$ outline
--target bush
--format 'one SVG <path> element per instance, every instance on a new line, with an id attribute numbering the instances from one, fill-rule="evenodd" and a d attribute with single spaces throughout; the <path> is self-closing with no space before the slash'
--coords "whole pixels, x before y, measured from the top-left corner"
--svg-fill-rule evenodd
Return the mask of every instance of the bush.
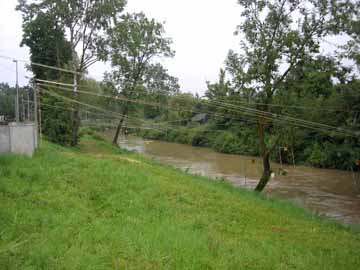
<path id="1" fill-rule="evenodd" d="M 192 138 L 191 144 L 193 145 L 191 146 L 210 146 L 210 142 L 211 143 L 210 139 L 207 135 L 205 131 L 197 131 Z"/>
<path id="2" fill-rule="evenodd" d="M 305 156 L 307 162 L 312 165 L 318 167 L 324 167 L 327 162 L 327 155 L 323 147 L 322 147 L 317 143 L 316 143 L 311 146 L 306 148 L 304 152 L 304 156 Z"/>
<path id="3" fill-rule="evenodd" d="M 140 130 L 137 134 L 142 137 L 147 139 L 156 140 L 160 140 L 165 138 L 165 136 L 164 131 L 152 129 L 142 129 L 144 130 Z"/>
<path id="4" fill-rule="evenodd" d="M 95 132 L 91 127 L 81 127 L 80 129 L 79 136 L 82 137 L 87 135 L 92 136 L 96 133 Z"/>
<path id="5" fill-rule="evenodd" d="M 72 144 L 73 140 L 74 129 L 73 116 L 71 111 L 54 108 L 46 106 L 43 106 L 41 111 L 42 121 L 42 132 L 46 137 L 51 142 L 65 146 L 69 146 Z M 54 106 L 68 107 L 70 105 L 58 101 L 51 97 L 42 97 L 42 103 L 47 105 Z"/>
<path id="6" fill-rule="evenodd" d="M 217 151 L 223 153 L 227 153 L 232 154 L 241 153 L 241 142 L 238 137 L 231 133 L 226 131 L 219 133 L 213 145 L 211 146 Z"/>

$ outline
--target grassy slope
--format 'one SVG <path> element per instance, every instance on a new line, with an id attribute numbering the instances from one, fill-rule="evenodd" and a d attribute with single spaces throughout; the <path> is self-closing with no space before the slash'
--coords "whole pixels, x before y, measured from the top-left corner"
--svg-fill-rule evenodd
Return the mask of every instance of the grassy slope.
<path id="1" fill-rule="evenodd" d="M 313 218 L 302 210 L 288 204 L 267 200 L 248 192 L 233 188 L 224 183 L 215 183 L 201 177 L 190 176 L 170 167 L 159 164 L 137 154 L 121 153 L 105 143 L 86 138 L 78 150 L 70 150 L 46 143 L 34 159 L 16 156 L 0 157 L 0 269 L 360 269 L 360 235 L 338 225 Z"/>

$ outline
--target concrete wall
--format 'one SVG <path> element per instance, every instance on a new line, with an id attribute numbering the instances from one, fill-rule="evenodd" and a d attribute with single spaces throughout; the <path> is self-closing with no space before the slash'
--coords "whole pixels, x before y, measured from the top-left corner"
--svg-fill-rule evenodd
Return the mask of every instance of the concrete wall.
<path id="1" fill-rule="evenodd" d="M 0 125 L 0 154 L 10 153 L 10 132 L 9 127 L 4 125 Z"/>
<path id="2" fill-rule="evenodd" d="M 11 123 L 7 126 L 0 126 L 0 153 L 7 153 L 22 154 L 32 156 L 38 144 L 37 131 L 36 125 L 33 123 Z"/>

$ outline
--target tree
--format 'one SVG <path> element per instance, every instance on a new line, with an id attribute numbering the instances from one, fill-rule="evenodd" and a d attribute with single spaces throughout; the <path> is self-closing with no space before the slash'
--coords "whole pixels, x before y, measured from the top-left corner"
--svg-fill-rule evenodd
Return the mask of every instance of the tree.
<path id="1" fill-rule="evenodd" d="M 81 79 L 79 75 L 83 73 L 92 65 L 104 57 L 104 53 L 103 49 L 104 41 L 102 34 L 118 21 L 120 14 L 123 10 L 126 3 L 126 0 L 104 0 L 100 1 L 86 0 L 68 0 L 64 1 L 54 0 L 44 0 L 35 3 L 25 0 L 19 0 L 19 4 L 16 9 L 21 11 L 23 15 L 23 20 L 25 24 L 33 20 L 41 13 L 50 14 L 57 19 L 61 27 L 68 35 L 68 40 L 70 44 L 72 53 L 72 65 L 75 72 L 73 80 L 74 86 L 74 95 L 77 95 L 77 87 Z M 78 141 L 78 135 L 80 123 L 79 105 L 75 105 L 73 119 L 73 134 L 72 145 L 77 145 Z"/>
<path id="2" fill-rule="evenodd" d="M 15 119 L 15 97 L 16 89 L 15 89 L 11 87 L 6 83 L 0 83 L 0 115 L 5 116 L 6 119 Z"/>
<path id="3" fill-rule="evenodd" d="M 164 29 L 162 24 L 157 22 L 153 19 L 149 19 L 141 12 L 136 14 L 127 14 L 123 16 L 121 22 L 108 32 L 108 48 L 113 70 L 111 76 L 118 89 L 118 93 L 130 100 L 138 96 L 140 92 L 136 91 L 138 87 L 144 84 L 145 76 L 146 72 L 153 67 L 153 59 L 156 57 L 172 57 L 175 53 L 170 49 L 171 40 L 163 36 L 164 34 Z M 116 144 L 124 121 L 130 109 L 130 101 L 125 101 L 122 105 L 121 117 L 112 143 Z"/>
<path id="4" fill-rule="evenodd" d="M 226 76 L 225 70 L 221 69 L 220 70 L 219 79 L 217 83 L 212 84 L 209 82 L 207 82 L 207 88 L 208 88 L 205 94 L 205 98 L 206 97 L 210 100 L 223 99 L 227 97 L 232 93 L 231 88 L 230 82 L 226 81 L 225 74 Z"/>
<path id="5" fill-rule="evenodd" d="M 170 96 L 172 96 L 179 93 L 180 86 L 178 82 L 178 79 L 168 74 L 167 70 L 160 64 L 158 63 L 154 65 L 150 65 L 146 72 L 144 76 L 144 98 L 148 101 L 152 103 L 162 104 L 166 104 Z M 157 106 L 145 105 L 144 108 L 144 116 L 147 118 L 153 118 L 158 117 L 161 115 L 165 115 L 165 118 L 167 118 L 168 112 L 168 106 L 161 107 Z"/>
<path id="6" fill-rule="evenodd" d="M 256 94 L 257 101 L 263 103 L 259 108 L 263 112 L 258 121 L 258 128 L 260 151 L 263 162 L 263 173 L 255 190 L 260 192 L 266 187 L 271 175 L 270 156 L 280 138 L 272 140 L 267 137 L 272 124 L 266 116 L 271 110 L 270 104 L 272 103 L 274 94 L 280 91 L 280 87 L 291 71 L 300 64 L 305 56 L 319 54 L 320 39 L 334 30 L 333 20 L 336 13 L 336 2 L 328 0 L 309 0 L 305 1 L 293 0 L 272 0 L 268 1 L 254 0 L 238 0 L 239 4 L 243 7 L 242 17 L 243 21 L 237 30 L 237 34 L 241 34 L 243 38 L 242 46 L 243 54 L 237 54 L 230 51 L 227 62 L 229 68 L 236 76 L 237 83 L 247 89 L 253 89 Z M 233 71 L 236 66 L 236 72 Z"/>
<path id="7" fill-rule="evenodd" d="M 71 45 L 65 38 L 65 34 L 56 17 L 49 13 L 39 12 L 36 18 L 23 24 L 23 38 L 20 46 L 26 45 L 30 50 L 30 58 L 32 63 L 42 63 L 49 66 L 53 66 L 63 68 L 71 63 L 72 57 Z M 70 145 L 72 141 L 73 127 L 71 119 L 71 110 L 69 104 L 52 96 L 41 94 L 42 112 L 42 132 L 50 141 L 64 145 Z M 57 70 L 31 65 L 31 69 L 34 75 L 35 79 L 52 80 L 66 82 L 71 82 L 71 77 L 65 75 L 61 72 Z M 68 110 L 61 109 L 62 107 L 69 108 Z M 53 89 L 47 89 L 50 91 L 56 91 Z"/>

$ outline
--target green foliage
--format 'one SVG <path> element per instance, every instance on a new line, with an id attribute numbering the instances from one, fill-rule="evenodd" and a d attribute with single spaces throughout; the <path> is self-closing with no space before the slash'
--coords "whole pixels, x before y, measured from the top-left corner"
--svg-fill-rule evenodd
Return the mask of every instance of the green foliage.
<path id="1" fill-rule="evenodd" d="M 304 150 L 307 161 L 310 162 L 311 165 L 320 167 L 324 167 L 325 163 L 327 159 L 327 155 L 323 147 L 322 147 L 317 143 L 315 143 L 315 144 L 308 148 L 307 148 Z"/>
<path id="2" fill-rule="evenodd" d="M 36 63 L 42 63 L 46 65 L 53 66 L 63 67 L 70 63 L 72 57 L 71 46 L 66 40 L 64 30 L 59 26 L 58 21 L 52 14 L 39 12 L 36 18 L 25 23 L 22 44 L 29 47 L 32 61 Z M 73 114 L 71 106 L 67 103 L 45 93 L 41 93 L 40 97 L 42 108 L 42 133 L 51 141 L 63 145 L 68 145 L 72 144 L 74 131 Z M 36 79 L 66 81 L 71 78 L 64 76 L 61 72 L 50 69 L 32 65 L 31 69 Z M 50 89 L 46 87 L 48 91 L 55 92 L 55 89 Z M 68 109 L 61 109 L 61 106 Z"/>
<path id="3" fill-rule="evenodd" d="M 19 0 L 16 9 L 22 12 L 24 31 L 24 43 L 31 48 L 33 58 L 38 59 L 40 63 L 46 64 L 56 59 L 56 63 L 48 64 L 54 66 L 61 67 L 65 64 L 71 65 L 73 70 L 81 73 L 85 73 L 89 67 L 101 59 L 106 59 L 105 43 L 103 34 L 117 22 L 124 7 L 127 1 L 123 0 L 87 1 L 77 0 L 60 1 L 56 0 L 42 0 L 38 1 L 24 0 Z M 71 118 L 73 135 L 70 144 L 76 146 L 79 138 L 78 133 L 81 124 L 78 103 L 74 107 L 74 111 L 72 119 Z M 79 86 L 81 78 L 77 73 L 73 78 L 73 83 Z M 58 60 L 66 60 L 70 54 L 71 62 Z M 52 42 L 56 42 L 54 47 L 48 46 Z M 57 54 L 51 52 L 58 47 Z M 70 38 L 66 41 L 64 32 Z M 39 38 L 34 40 L 34 35 Z M 61 48 L 59 50 L 58 45 L 59 43 Z M 30 36 L 30 40 L 26 38 Z"/>
<path id="4" fill-rule="evenodd" d="M 121 0 L 90 1 L 72 0 L 65 1 L 49 0 L 43 0 L 34 2 L 26 0 L 20 0 L 16 9 L 22 12 L 24 24 L 26 25 L 37 19 L 42 14 L 53 17 L 56 21 L 59 29 L 69 33 L 69 42 L 71 47 L 72 59 L 72 63 L 76 70 L 83 71 L 96 62 L 106 54 L 104 50 L 104 39 L 101 34 L 113 26 L 118 21 L 127 1 Z M 78 51 L 80 54 L 77 60 L 76 54 Z M 51 23 L 49 27 L 54 26 Z"/>
<path id="5" fill-rule="evenodd" d="M 355 166 L 355 162 L 359 157 L 359 147 L 354 148 L 349 145 L 338 145 L 327 142 L 322 145 L 316 143 L 312 145 L 305 149 L 304 154 L 307 162 L 312 165 L 317 167 L 330 168 L 336 168 L 346 170 L 353 170 Z"/>
<path id="6" fill-rule="evenodd" d="M 163 131 L 154 129 L 140 129 L 137 134 L 140 136 L 144 137 L 143 138 L 155 140 L 160 140 L 165 139 L 165 133 Z"/>
<path id="7" fill-rule="evenodd" d="M 51 14 L 40 11 L 35 18 L 23 24 L 23 36 L 21 46 L 27 46 L 30 50 L 30 58 L 31 62 L 44 64 L 49 66 L 64 67 L 68 65 L 72 58 L 71 44 L 65 39 L 65 34 L 58 22 L 57 18 Z M 31 70 L 36 78 L 47 80 L 59 80 L 64 74 L 60 71 L 35 65 L 31 65 Z"/>
<path id="8" fill-rule="evenodd" d="M 154 65 L 154 58 L 159 57 L 172 57 L 175 53 L 170 49 L 171 39 L 164 37 L 164 29 L 162 24 L 157 22 L 153 19 L 149 19 L 142 13 L 137 13 L 133 14 L 127 14 L 121 17 L 121 21 L 108 31 L 107 36 L 106 46 L 113 69 L 111 74 L 107 74 L 108 79 L 112 81 L 116 87 L 117 94 L 126 98 L 122 104 L 121 112 L 122 116 L 119 123 L 113 142 L 117 142 L 119 133 L 122 128 L 124 118 L 133 110 L 135 106 L 130 100 L 141 96 L 141 90 L 144 90 L 145 82 L 150 83 L 148 75 L 161 82 L 158 76 L 160 71 L 162 79 L 173 79 L 165 75 L 165 70 L 159 65 Z"/>
<path id="9" fill-rule="evenodd" d="M 192 129 L 191 144 L 193 146 L 211 146 L 212 137 L 208 134 L 212 132 L 210 130 L 206 130 L 206 127 L 198 126 L 200 127 L 194 128 Z"/>
<path id="10" fill-rule="evenodd" d="M 164 32 L 163 25 L 157 22 L 153 19 L 149 19 L 141 12 L 136 14 L 127 14 L 123 16 L 121 21 L 108 31 L 107 49 L 109 53 L 113 69 L 111 77 L 118 87 L 118 91 L 127 96 L 134 95 L 135 87 L 142 84 L 147 70 L 152 69 L 151 60 L 156 57 L 171 57 L 175 53 L 170 49 L 171 40 L 163 36 Z"/>
<path id="11" fill-rule="evenodd" d="M 239 139 L 234 134 L 227 132 L 223 132 L 219 134 L 214 142 L 213 146 L 216 151 L 226 153 L 232 154 L 239 153 L 240 149 L 240 145 L 241 143 Z"/>
<path id="12" fill-rule="evenodd" d="M 146 101 L 151 104 L 168 104 L 169 96 L 177 94 L 179 92 L 180 86 L 177 78 L 169 75 L 167 71 L 161 64 L 150 65 L 145 74 L 144 81 L 144 87 L 143 94 L 141 94 L 142 98 L 147 100 Z M 143 112 L 144 110 L 144 117 L 148 119 L 152 119 L 156 117 L 161 114 L 168 115 L 169 109 L 165 106 L 158 106 L 144 105 Z"/>
<path id="13" fill-rule="evenodd" d="M 8 119 L 15 119 L 15 97 L 16 89 L 9 86 L 8 84 L 4 83 L 0 83 L 0 115 L 4 116 Z"/>

